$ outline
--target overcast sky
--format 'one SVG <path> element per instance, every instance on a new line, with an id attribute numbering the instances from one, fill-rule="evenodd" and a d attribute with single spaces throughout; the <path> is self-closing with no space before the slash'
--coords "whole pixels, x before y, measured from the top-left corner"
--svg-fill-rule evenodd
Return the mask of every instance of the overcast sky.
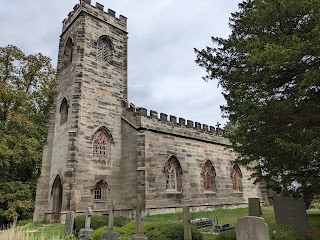
<path id="1" fill-rule="evenodd" d="M 222 37 L 227 37 L 230 33 L 228 22 L 231 12 L 236 12 L 240 0 L 162 0 L 158 1 L 150 0 L 98 0 L 106 9 L 110 8 L 116 12 L 116 16 L 122 15 L 128 18 L 129 45 L 128 50 L 128 64 L 129 102 L 133 103 L 138 107 L 142 107 L 164 113 L 210 125 L 214 125 L 219 122 L 224 124 L 227 120 L 221 118 L 220 105 L 224 105 L 224 100 L 216 81 L 205 82 L 201 79 L 205 74 L 205 70 L 201 68 L 194 62 L 195 58 L 194 47 L 200 49 L 211 46 L 211 36 Z M 63 20 L 80 0 L 1 0 L 0 7 L 0 46 L 3 47 L 9 44 L 15 45 L 28 54 L 34 54 L 39 52 L 52 58 L 52 63 L 55 68 L 57 60 L 58 44 Z M 96 1 L 92 0 L 94 6 Z"/>

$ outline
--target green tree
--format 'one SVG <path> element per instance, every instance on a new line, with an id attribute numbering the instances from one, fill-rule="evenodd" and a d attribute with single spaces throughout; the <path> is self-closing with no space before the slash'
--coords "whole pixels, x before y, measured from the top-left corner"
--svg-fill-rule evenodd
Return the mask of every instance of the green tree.
<path id="1" fill-rule="evenodd" d="M 238 126 L 229 137 L 233 148 L 239 153 L 238 162 L 254 169 L 254 176 L 258 180 L 265 179 L 268 185 L 278 192 L 285 191 L 290 194 L 294 193 L 297 198 L 303 196 L 307 204 L 314 195 L 320 192 L 320 75 L 320 0 L 246 0 L 239 4 L 239 10 L 231 15 L 230 22 L 231 34 L 227 39 L 212 37 L 214 46 L 201 50 L 195 49 L 198 64 L 206 69 L 207 75 L 203 78 L 207 80 L 214 79 L 218 81 L 223 90 L 223 94 L 227 103 L 222 108 L 223 115 Z"/>
<path id="2" fill-rule="evenodd" d="M 51 65 L 49 58 L 40 54 L 32 55 L 25 55 L 21 50 L 14 46 L 9 45 L 0 49 L 0 159 L 0 224 L 12 219 L 15 215 L 24 218 L 29 217 L 32 212 L 34 203 L 36 180 L 38 176 L 41 163 L 42 149 L 46 139 L 49 110 L 53 104 L 54 92 L 54 71 Z"/>

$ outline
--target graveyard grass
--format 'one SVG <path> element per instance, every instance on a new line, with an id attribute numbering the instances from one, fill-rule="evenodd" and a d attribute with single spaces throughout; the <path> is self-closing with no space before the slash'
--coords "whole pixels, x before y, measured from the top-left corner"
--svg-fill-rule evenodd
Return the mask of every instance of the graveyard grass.
<path id="1" fill-rule="evenodd" d="M 49 224 L 45 223 L 41 224 L 42 223 L 29 223 L 25 225 L 14 230 L 0 231 L 0 240 L 18 240 L 74 240 L 75 238 L 63 238 L 64 225 L 56 223 Z M 249 215 L 248 214 L 248 208 L 241 208 L 237 209 L 217 209 L 213 211 L 209 212 L 200 212 L 195 214 L 196 218 L 205 217 L 211 217 L 218 216 L 219 224 L 227 224 L 225 223 L 236 224 L 237 218 Z M 173 223 L 178 221 L 178 213 L 174 214 L 163 214 L 143 217 L 142 224 L 155 223 L 159 224 L 164 223 Z M 308 210 L 308 215 L 309 223 L 313 233 L 315 233 L 320 237 L 320 210 Z M 262 207 L 263 217 L 269 225 L 276 225 L 273 209 L 272 207 Z M 203 234 L 204 240 L 215 240 L 217 235 L 207 234 Z M 134 222 L 129 222 L 127 225 L 123 226 L 123 231 L 129 225 L 134 225 Z"/>

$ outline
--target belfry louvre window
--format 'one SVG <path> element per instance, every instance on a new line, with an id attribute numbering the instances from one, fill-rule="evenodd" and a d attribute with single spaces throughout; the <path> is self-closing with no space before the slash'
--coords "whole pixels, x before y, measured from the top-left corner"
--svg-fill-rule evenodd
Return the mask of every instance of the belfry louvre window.
<path id="1" fill-rule="evenodd" d="M 73 43 L 71 38 L 68 38 L 65 48 L 64 52 L 64 56 L 63 63 L 64 67 L 66 67 L 71 64 L 71 63 L 73 59 Z"/>
<path id="2" fill-rule="evenodd" d="M 236 165 L 235 164 L 232 170 L 231 175 L 233 186 L 233 190 L 236 191 L 242 191 L 242 176 L 240 168 Z"/>
<path id="3" fill-rule="evenodd" d="M 98 39 L 97 44 L 97 59 L 102 61 L 109 62 L 111 61 L 112 57 L 113 49 L 111 40 L 106 36 L 102 36 Z"/>
<path id="4" fill-rule="evenodd" d="M 60 108 L 60 124 L 62 124 L 66 122 L 68 118 L 68 104 L 66 98 L 64 98 L 61 103 Z"/>
<path id="5" fill-rule="evenodd" d="M 215 191 L 216 189 L 216 185 L 215 181 L 216 175 L 214 168 L 211 163 L 210 161 L 207 161 L 204 166 L 202 175 L 203 175 L 204 186 L 204 190 L 207 191 Z"/>
<path id="6" fill-rule="evenodd" d="M 97 158 L 95 159 L 103 160 L 107 159 L 107 151 L 108 141 L 105 133 L 101 130 L 98 130 L 94 136 L 93 143 L 93 157 Z"/>

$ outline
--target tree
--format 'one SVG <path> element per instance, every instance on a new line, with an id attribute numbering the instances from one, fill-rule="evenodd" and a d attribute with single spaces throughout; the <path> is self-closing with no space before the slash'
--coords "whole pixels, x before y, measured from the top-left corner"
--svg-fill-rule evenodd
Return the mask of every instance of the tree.
<path id="1" fill-rule="evenodd" d="M 10 45 L 0 49 L 0 155 L 0 224 L 12 219 L 15 215 L 24 218 L 29 217 L 32 212 L 34 203 L 36 180 L 38 176 L 41 163 L 42 149 L 46 139 L 47 131 L 47 124 L 49 116 L 49 110 L 53 104 L 54 92 L 54 72 L 49 59 L 41 54 L 31 55 L 25 55 L 21 50 L 14 46 Z"/>
<path id="2" fill-rule="evenodd" d="M 238 162 L 245 165 L 253 170 L 253 176 L 258 180 L 265 179 L 268 185 L 278 192 L 283 191 L 292 191 L 298 196 L 303 196 L 308 204 L 313 195 L 320 192 L 320 90 L 320 0 L 246 0 L 239 4 L 239 10 L 231 15 L 230 22 L 231 34 L 227 39 L 212 37 L 214 47 L 208 47 L 200 51 L 195 49 L 197 57 L 196 62 L 207 71 L 204 80 L 216 79 L 223 90 L 223 94 L 226 100 L 226 105 L 221 107 L 224 116 L 237 126 L 229 137 L 233 148 L 239 153 Z"/>

